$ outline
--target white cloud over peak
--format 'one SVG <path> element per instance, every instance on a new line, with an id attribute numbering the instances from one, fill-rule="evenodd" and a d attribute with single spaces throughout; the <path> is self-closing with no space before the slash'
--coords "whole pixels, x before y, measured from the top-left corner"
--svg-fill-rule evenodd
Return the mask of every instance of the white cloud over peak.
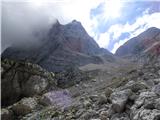
<path id="1" fill-rule="evenodd" d="M 100 21 L 98 20 L 102 20 L 102 16 L 105 20 L 110 18 L 108 17 L 116 17 L 110 15 L 114 15 L 119 14 L 120 1 L 117 4 L 117 0 L 94 0 L 94 3 L 93 0 L 2 0 L 2 7 L 3 5 L 2 14 L 3 18 L 10 20 L 6 22 L 10 22 L 6 24 L 5 20 L 2 20 L 7 26 L 10 25 L 18 26 L 20 28 L 26 28 L 26 27 L 30 30 L 35 26 L 39 26 L 38 24 L 42 25 L 43 24 L 50 26 L 55 20 L 56 19 L 58 19 L 61 24 L 66 24 L 70 22 L 75 19 L 81 22 L 84 27 L 89 34 L 90 35 L 98 42 L 101 47 L 107 47 L 109 43 L 109 38 L 107 34 L 106 33 L 106 38 L 105 40 L 105 35 L 97 33 L 98 25 Z M 98 16 L 91 18 L 91 17 L 90 13 L 92 9 L 97 8 L 100 4 L 104 5 L 103 9 L 103 13 L 98 17 Z M 15 43 L 16 41 L 8 39 L 8 43 Z M 117 6 L 113 10 L 113 5 Z M 112 8 L 114 13 L 110 12 Z M 96 36 L 100 36 L 98 40 L 98 37 Z M 9 31 L 13 32 L 14 35 L 14 31 Z M 14 21 L 13 19 L 14 16 Z M 22 31 L 24 30 L 19 30 Z"/>
<path id="2" fill-rule="evenodd" d="M 81 22 L 84 27 L 89 34 L 94 37 L 95 33 L 93 31 L 94 27 L 95 28 L 98 21 L 95 20 L 90 18 L 90 13 L 91 9 L 96 8 L 99 4 L 103 2 L 105 0 L 94 0 L 94 2 L 91 0 L 2 0 L 2 29 L 3 35 L 5 38 L 3 36 L 2 42 L 2 51 L 8 46 L 14 43 L 18 43 L 21 41 L 23 41 L 22 37 L 25 36 L 31 36 L 32 33 L 35 29 L 36 28 L 40 29 L 40 26 L 44 26 L 51 27 L 51 26 L 55 21 L 55 19 L 58 19 L 61 24 L 66 24 L 70 22 L 75 19 Z M 16 30 L 12 29 L 15 28 Z M 26 41 L 27 39 L 23 40 Z M 23 33 L 21 34 L 18 33 Z"/>

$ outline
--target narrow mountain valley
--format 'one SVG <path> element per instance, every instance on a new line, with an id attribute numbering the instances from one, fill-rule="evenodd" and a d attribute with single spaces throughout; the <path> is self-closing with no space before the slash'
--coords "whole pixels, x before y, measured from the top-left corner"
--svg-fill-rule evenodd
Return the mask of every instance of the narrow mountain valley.
<path id="1" fill-rule="evenodd" d="M 73 20 L 72 22 L 66 25 L 62 25 L 57 21 L 48 32 L 47 34 L 40 39 L 41 43 L 38 47 L 32 47 L 9 46 L 2 54 L 1 67 L 1 103 L 2 107 L 1 112 L 1 116 L 2 120 L 160 120 L 160 29 L 156 28 L 150 28 L 139 35 L 129 40 L 117 50 L 114 55 L 107 50 L 99 47 L 95 40 L 89 36 L 79 21 Z"/>

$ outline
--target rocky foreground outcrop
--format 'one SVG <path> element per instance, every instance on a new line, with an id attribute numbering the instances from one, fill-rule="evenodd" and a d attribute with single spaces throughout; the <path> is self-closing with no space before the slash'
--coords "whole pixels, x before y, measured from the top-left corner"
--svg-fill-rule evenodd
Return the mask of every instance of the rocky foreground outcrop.
<path id="1" fill-rule="evenodd" d="M 107 86 L 109 87 L 104 88 L 102 92 L 98 92 L 87 94 L 80 95 L 75 98 L 69 91 L 64 89 L 54 90 L 48 91 L 40 95 L 24 98 L 10 106 L 3 108 L 1 114 L 3 119 L 14 120 L 12 119 L 31 120 L 44 120 L 48 119 L 59 120 L 159 120 L 160 118 L 160 70 L 160 64 L 159 60 L 151 61 L 151 63 L 146 64 L 140 68 L 131 70 L 122 78 L 112 78 L 117 80 Z"/>
<path id="2" fill-rule="evenodd" d="M 83 80 L 89 79 L 88 75 L 84 73 L 77 68 L 68 68 L 67 71 L 65 71 L 58 73 L 49 72 L 42 68 L 38 65 L 34 64 L 24 61 L 15 61 L 7 59 L 3 59 L 1 63 L 1 83 L 2 87 L 1 88 L 2 92 L 1 96 L 2 106 L 7 106 L 12 104 L 24 97 L 28 97 L 36 95 L 41 95 L 46 92 L 54 89 L 58 89 L 58 87 L 64 88 L 67 87 L 74 85 L 79 82 Z"/>
<path id="3" fill-rule="evenodd" d="M 6 59 L 1 61 L 1 85 L 2 85 L 1 89 L 2 93 L 1 95 L 2 106 L 6 106 L 7 105 L 12 104 L 17 101 L 21 98 L 25 96 L 28 97 L 28 96 L 32 96 L 37 94 L 41 94 L 45 91 L 51 87 L 55 87 L 57 83 L 58 82 L 54 79 L 55 75 L 54 73 L 50 72 L 47 71 L 41 68 L 40 66 L 26 62 L 22 61 L 15 61 L 17 62 L 10 60 Z"/>

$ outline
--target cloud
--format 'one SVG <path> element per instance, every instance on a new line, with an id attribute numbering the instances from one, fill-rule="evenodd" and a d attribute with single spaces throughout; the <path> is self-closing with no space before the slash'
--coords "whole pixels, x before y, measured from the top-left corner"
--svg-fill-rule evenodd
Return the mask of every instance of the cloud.
<path id="1" fill-rule="evenodd" d="M 112 15 L 114 15 L 119 13 L 119 6 L 120 2 L 115 2 L 118 0 L 113 0 L 111 3 L 110 0 L 94 0 L 94 2 L 91 0 L 3 0 L 2 5 L 2 31 L 3 35 L 2 44 L 2 49 L 4 49 L 11 44 L 21 44 L 21 42 L 28 42 L 29 40 L 34 41 L 32 40 L 37 38 L 31 38 L 33 32 L 38 31 L 36 30 L 45 29 L 42 27 L 46 27 L 46 29 L 56 20 L 54 19 L 58 19 L 61 24 L 66 24 L 70 22 L 74 19 L 80 21 L 88 33 L 98 42 L 100 46 L 104 47 L 108 47 L 109 41 L 107 35 L 106 36 L 106 40 L 102 40 L 102 38 L 105 39 L 104 35 L 100 33 L 98 33 L 98 25 L 100 21 L 108 19 L 111 17 L 116 17 Z M 100 5 L 104 4 L 102 8 L 104 13 L 100 15 L 95 17 L 91 18 L 91 10 L 96 8 Z M 111 10 L 113 5 L 117 5 L 116 10 L 115 8 L 114 14 L 109 11 Z"/>
<path id="2" fill-rule="evenodd" d="M 98 6 L 103 0 L 95 0 L 93 3 L 92 0 L 3 0 L 2 3 L 2 51 L 7 47 L 11 45 L 12 44 L 30 43 L 34 41 L 36 41 L 36 37 L 34 37 L 33 33 L 39 31 L 44 31 L 50 28 L 55 21 L 55 19 L 58 19 L 61 24 L 66 24 L 70 22 L 75 19 L 79 21 L 81 21 L 82 24 L 85 28 L 88 33 L 93 36 L 95 34 L 93 29 L 96 27 L 97 21 L 90 19 L 90 10 Z"/>
<path id="3" fill-rule="evenodd" d="M 107 48 L 109 44 L 110 40 L 110 37 L 108 33 L 107 32 L 105 33 L 100 34 L 98 41 L 97 39 L 97 43 L 98 43 L 100 47 Z"/>
<path id="4" fill-rule="evenodd" d="M 49 14 L 41 9 L 33 9 L 33 7 L 28 3 L 18 2 L 3 2 L 2 5 L 2 51 L 7 47 L 13 44 L 16 45 L 20 45 L 25 44 L 25 46 L 29 45 L 30 44 L 38 44 L 38 38 L 36 37 L 36 33 L 44 30 L 45 32 L 50 26 L 50 21 Z M 53 19 L 52 23 L 56 22 Z"/>

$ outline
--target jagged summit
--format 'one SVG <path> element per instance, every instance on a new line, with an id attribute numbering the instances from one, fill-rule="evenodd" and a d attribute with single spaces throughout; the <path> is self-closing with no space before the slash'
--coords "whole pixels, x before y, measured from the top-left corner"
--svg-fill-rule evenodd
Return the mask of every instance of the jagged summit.
<path id="1" fill-rule="evenodd" d="M 76 20 L 72 20 L 72 22 L 70 23 L 76 24 L 80 24 L 81 26 L 81 22 L 80 22 Z"/>
<path id="2" fill-rule="evenodd" d="M 73 20 L 72 22 L 65 25 L 61 25 L 58 21 L 52 26 L 47 35 L 43 37 L 43 41 L 39 47 L 35 49 L 23 49 L 12 46 L 4 51 L 2 55 L 2 58 L 7 58 L 17 60 L 25 60 L 29 61 L 33 63 L 36 63 L 40 65 L 44 68 L 50 71 L 60 71 L 64 69 L 65 67 L 70 66 L 74 66 L 72 65 L 79 66 L 84 65 L 90 63 L 94 63 L 98 64 L 103 62 L 100 57 L 96 56 L 102 54 L 109 54 L 108 58 L 109 57 L 113 56 L 110 52 L 105 49 L 101 49 L 92 37 L 89 36 L 79 21 Z"/>

